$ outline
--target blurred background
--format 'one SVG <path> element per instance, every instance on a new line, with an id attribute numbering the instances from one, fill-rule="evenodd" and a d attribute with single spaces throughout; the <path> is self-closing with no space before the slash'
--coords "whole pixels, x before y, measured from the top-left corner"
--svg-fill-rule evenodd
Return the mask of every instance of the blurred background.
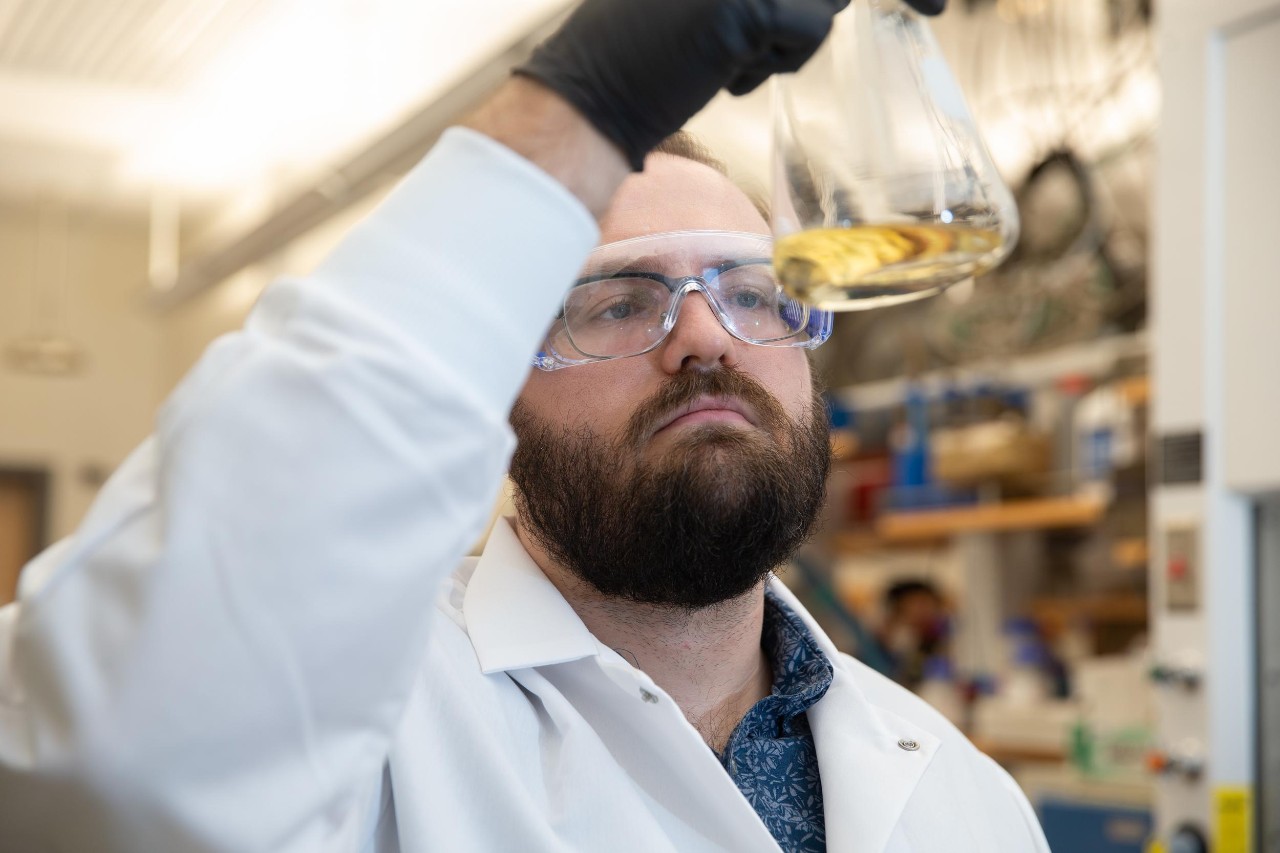
<path id="1" fill-rule="evenodd" d="M 1017 777 L 1036 805 L 1056 853 L 1158 850 L 1280 851 L 1280 642 L 1264 617 L 1280 606 L 1280 457 L 1267 428 L 1280 423 L 1273 371 L 1280 353 L 1266 326 L 1280 311 L 1268 238 L 1280 231 L 1274 200 L 1280 180 L 1269 146 L 1280 132 L 1280 4 L 1263 0 L 1206 3 L 1142 0 L 955 0 L 933 28 L 1020 209 L 1023 235 L 1013 258 L 997 271 L 931 300 L 838 317 L 835 336 L 817 355 L 828 388 L 837 457 L 823 531 L 783 575 L 844 649 L 924 695 Z M 0 604 L 12 599 L 20 566 L 46 544 L 72 533 L 105 478 L 149 432 L 158 407 L 212 339 L 238 326 L 268 281 L 307 272 L 430 146 L 442 130 L 490 93 L 571 5 L 561 0 L 112 0 L 0 0 Z M 723 96 L 689 124 L 743 185 L 768 193 L 771 117 L 768 87 L 740 100 Z"/>

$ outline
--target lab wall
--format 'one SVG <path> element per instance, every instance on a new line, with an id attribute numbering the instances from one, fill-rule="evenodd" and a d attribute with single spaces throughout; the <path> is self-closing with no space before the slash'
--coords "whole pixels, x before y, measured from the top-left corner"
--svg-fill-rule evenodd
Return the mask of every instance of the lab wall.
<path id="1" fill-rule="evenodd" d="M 379 193 L 312 230 L 262 262 L 245 269 L 172 308 L 158 309 L 148 294 L 149 227 L 143 215 L 68 210 L 32 204 L 0 203 L 0 428 L 0 469 L 42 470 L 48 473 L 47 539 L 51 542 L 72 534 L 106 478 L 152 430 L 157 409 L 216 338 L 239 328 L 264 288 L 279 276 L 306 275 L 381 198 Z M 12 350 L 19 342 L 50 332 L 73 343 L 79 354 L 77 367 L 67 375 L 32 372 L 18 367 Z"/>
<path id="2" fill-rule="evenodd" d="M 144 220 L 105 214 L 26 205 L 0 205 L 0 468 L 39 468 L 50 474 L 48 532 L 51 540 L 70 534 L 89 505 L 103 480 L 149 432 L 160 393 L 162 323 L 141 298 L 147 266 L 147 234 Z M 14 346 L 34 335 L 52 332 L 74 343 L 80 354 L 78 368 L 65 376 L 26 372 L 15 363 Z"/>

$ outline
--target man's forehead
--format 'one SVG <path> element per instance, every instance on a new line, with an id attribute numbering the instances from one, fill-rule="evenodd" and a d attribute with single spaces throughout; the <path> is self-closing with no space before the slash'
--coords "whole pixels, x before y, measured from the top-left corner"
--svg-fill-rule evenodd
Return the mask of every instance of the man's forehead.
<path id="1" fill-rule="evenodd" d="M 624 182 L 601 223 L 601 242 L 609 243 L 650 234 L 680 230 L 717 230 L 769 234 L 769 225 L 747 195 L 727 177 L 706 165 L 671 155 L 655 155 L 646 160 L 645 171 L 631 176 Z"/>
<path id="2" fill-rule="evenodd" d="M 696 272 L 728 262 L 770 257 L 771 244 L 765 237 L 753 238 L 748 235 L 723 235 L 706 232 L 690 234 L 655 235 L 617 244 L 598 247 L 582 270 L 583 276 L 628 271 L 648 271 L 666 273 Z"/>

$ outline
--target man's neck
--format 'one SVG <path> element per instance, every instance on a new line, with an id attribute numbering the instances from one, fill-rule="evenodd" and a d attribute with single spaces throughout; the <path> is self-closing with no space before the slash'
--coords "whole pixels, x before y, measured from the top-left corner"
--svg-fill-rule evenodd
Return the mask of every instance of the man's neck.
<path id="1" fill-rule="evenodd" d="M 742 596 L 711 607 L 693 610 L 638 603 L 602 595 L 556 561 L 517 523 L 517 532 L 523 546 L 580 617 L 595 637 L 647 674 L 675 700 L 686 717 L 712 749 L 722 753 L 735 726 L 756 702 L 771 693 L 772 672 L 761 645 L 764 605 L 763 582 Z"/>

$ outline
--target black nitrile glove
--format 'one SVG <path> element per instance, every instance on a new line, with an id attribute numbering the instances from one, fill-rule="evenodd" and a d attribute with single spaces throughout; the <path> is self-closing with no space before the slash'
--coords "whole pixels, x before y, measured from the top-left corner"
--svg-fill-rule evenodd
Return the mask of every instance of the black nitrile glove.
<path id="1" fill-rule="evenodd" d="M 602 133 L 620 147 L 634 170 L 641 170 L 645 154 L 681 126 L 724 87 L 737 96 L 751 91 L 774 73 L 796 70 L 815 52 L 830 31 L 832 19 L 850 0 L 585 0 L 558 31 L 547 40 L 517 72 L 541 81 L 575 106 Z M 924 14 L 940 13 L 947 0 L 906 0 Z"/>

